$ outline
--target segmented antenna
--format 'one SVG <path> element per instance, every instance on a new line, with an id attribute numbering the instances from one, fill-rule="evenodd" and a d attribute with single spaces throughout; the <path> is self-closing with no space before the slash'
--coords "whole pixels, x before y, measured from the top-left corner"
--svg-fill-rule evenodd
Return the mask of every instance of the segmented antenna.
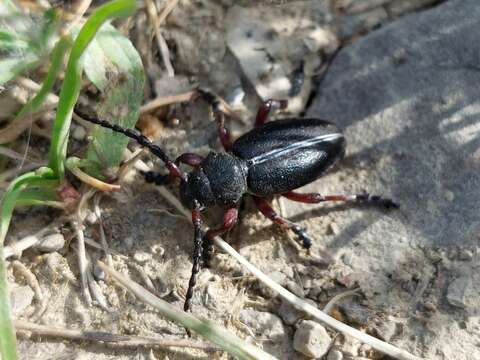
<path id="1" fill-rule="evenodd" d="M 142 146 L 147 148 L 156 156 L 162 160 L 172 176 L 178 177 L 186 181 L 186 177 L 185 175 L 166 154 L 159 146 L 155 144 L 151 141 L 145 136 L 138 131 L 134 129 L 124 128 L 116 124 L 110 123 L 92 116 L 82 111 L 77 107 L 75 107 L 75 112 L 83 119 L 89 122 L 99 125 L 103 127 L 122 134 L 138 142 Z"/>

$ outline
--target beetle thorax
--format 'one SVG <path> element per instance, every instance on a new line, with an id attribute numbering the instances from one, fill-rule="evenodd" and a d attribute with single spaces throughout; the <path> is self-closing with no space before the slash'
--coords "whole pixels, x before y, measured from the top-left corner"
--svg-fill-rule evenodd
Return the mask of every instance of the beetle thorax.
<path id="1" fill-rule="evenodd" d="M 187 180 L 181 184 L 180 193 L 181 199 L 185 206 L 191 208 L 195 198 L 203 207 L 215 205 L 229 206 L 233 206 L 238 203 L 241 198 L 247 191 L 247 167 L 245 161 L 238 158 L 228 153 L 219 153 L 211 152 L 200 165 L 187 175 Z"/>

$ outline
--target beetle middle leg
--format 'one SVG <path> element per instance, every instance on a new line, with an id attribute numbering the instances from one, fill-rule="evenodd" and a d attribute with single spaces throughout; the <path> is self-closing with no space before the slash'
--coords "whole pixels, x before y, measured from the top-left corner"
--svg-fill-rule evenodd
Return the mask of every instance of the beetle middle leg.
<path id="1" fill-rule="evenodd" d="M 292 191 L 286 193 L 280 194 L 290 200 L 298 202 L 307 203 L 317 203 L 329 201 L 337 201 L 358 203 L 363 204 L 367 204 L 375 206 L 383 207 L 389 209 L 395 208 L 399 208 L 399 204 L 395 203 L 393 200 L 377 195 L 371 195 L 367 193 L 363 193 L 350 195 L 323 195 L 316 193 L 299 193 Z"/>
<path id="2" fill-rule="evenodd" d="M 286 219 L 278 215 L 273 209 L 267 201 L 262 198 L 257 197 L 253 197 L 256 206 L 261 213 L 270 220 L 284 229 L 289 229 L 293 231 L 299 238 L 302 242 L 302 246 L 307 249 L 311 248 L 312 241 L 304 229 L 297 224 Z"/>
<path id="3" fill-rule="evenodd" d="M 211 107 L 214 119 L 217 124 L 218 135 L 222 144 L 222 145 L 227 152 L 231 151 L 233 142 L 232 142 L 229 130 L 225 124 L 225 114 L 222 108 L 222 102 L 218 96 L 205 89 L 197 88 L 197 92 Z"/>
<path id="4" fill-rule="evenodd" d="M 201 226 L 200 214 L 194 210 L 192 212 L 192 222 L 194 223 L 195 231 L 195 244 L 193 256 L 193 261 L 192 272 L 188 288 L 184 305 L 184 311 L 189 311 L 191 306 L 191 301 L 193 294 L 194 287 L 196 283 L 196 277 L 200 269 L 200 261 L 202 257 L 205 263 L 205 257 L 211 256 L 213 249 L 213 240 L 215 236 L 221 235 L 229 230 L 236 224 L 238 216 L 238 208 L 230 208 L 224 213 L 223 226 L 217 229 L 209 229 L 204 235 L 202 231 L 201 238 L 198 238 L 199 234 L 196 227 L 200 228 Z"/>
<path id="5" fill-rule="evenodd" d="M 267 122 L 270 114 L 273 111 L 286 109 L 288 105 L 288 100 L 282 100 L 268 99 L 261 104 L 257 112 L 255 123 L 254 127 L 258 127 L 262 125 Z"/>

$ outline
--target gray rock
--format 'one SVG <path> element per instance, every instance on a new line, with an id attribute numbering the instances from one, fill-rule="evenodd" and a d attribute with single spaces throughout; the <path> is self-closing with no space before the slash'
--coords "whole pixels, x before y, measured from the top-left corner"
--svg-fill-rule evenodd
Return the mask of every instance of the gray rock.
<path id="1" fill-rule="evenodd" d="M 476 36 L 480 30 L 480 2 L 473 0 L 448 1 L 432 10 L 408 16 L 381 29 L 339 52 L 319 88 L 319 95 L 307 114 L 328 119 L 344 127 L 347 140 L 347 156 L 351 157 L 358 172 L 359 163 L 364 162 L 366 166 L 374 161 L 376 169 L 368 169 L 369 175 L 381 179 L 381 191 L 398 199 L 409 228 L 418 233 L 409 240 L 414 243 L 429 243 L 437 245 L 472 244 L 480 230 L 477 208 L 480 201 L 480 122 L 477 115 L 480 110 L 480 100 L 478 93 L 480 45 Z M 397 230 L 403 224 L 393 224 L 389 241 L 395 243 Z M 453 192 L 454 198 L 450 202 L 444 195 L 446 191 Z"/>
<path id="2" fill-rule="evenodd" d="M 443 288 L 431 295 L 430 301 L 440 304 L 445 290 L 448 302 L 473 313 L 480 305 L 475 289 L 476 264 L 472 261 L 450 266 L 443 274 L 447 279 L 452 276 L 452 266 L 462 266 L 460 273 L 470 277 L 471 285 L 459 279 L 448 285 L 435 273 L 432 260 L 426 256 L 433 249 L 440 254 L 460 245 L 466 248 L 478 247 L 480 188 L 480 99 L 477 92 L 480 79 L 480 43 L 477 38 L 480 31 L 480 2 L 476 0 L 450 0 L 428 10 L 406 16 L 372 33 L 353 44 L 345 47 L 337 54 L 318 89 L 318 95 L 306 115 L 328 119 L 343 127 L 347 142 L 347 156 L 336 171 L 323 179 L 322 186 L 335 191 L 368 191 L 397 199 L 401 205 L 400 210 L 386 214 L 356 209 L 334 217 L 341 233 L 328 237 L 326 247 L 330 253 L 343 251 L 353 254 L 349 265 L 358 276 L 358 283 L 372 308 L 394 313 L 401 318 L 409 315 L 409 302 L 419 289 L 417 280 L 428 274 L 433 274 L 432 282 Z M 427 324 L 418 324 L 404 328 L 402 338 L 427 344 L 422 351 L 423 356 L 435 358 L 439 354 L 465 354 L 478 352 L 476 337 L 460 327 L 456 332 L 436 331 L 428 338 Z M 445 315 L 444 323 L 453 324 L 457 322 L 453 310 Z M 301 190 L 306 192 L 323 190 L 319 185 L 312 184 Z M 290 216 L 302 213 L 304 208 L 291 206 L 289 210 Z"/>
<path id="3" fill-rule="evenodd" d="M 319 358 L 325 355 L 327 352 L 331 343 L 331 339 L 324 327 L 316 322 L 309 320 L 303 320 L 298 325 L 296 332 L 295 332 L 293 345 L 295 350 L 307 356 L 315 358 Z"/>
<path id="4" fill-rule="evenodd" d="M 64 236 L 60 233 L 56 233 L 44 237 L 38 244 L 36 244 L 34 248 L 41 252 L 49 253 L 57 251 L 63 248 L 65 244 L 65 240 Z"/>

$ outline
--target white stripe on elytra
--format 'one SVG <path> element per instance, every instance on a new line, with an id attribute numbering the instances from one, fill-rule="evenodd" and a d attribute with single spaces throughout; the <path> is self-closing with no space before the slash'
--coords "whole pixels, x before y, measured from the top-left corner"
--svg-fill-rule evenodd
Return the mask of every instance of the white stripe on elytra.
<path id="1" fill-rule="evenodd" d="M 332 134 L 328 134 L 320 135 L 316 137 L 294 143 L 280 149 L 276 149 L 272 150 L 248 160 L 249 165 L 256 165 L 266 161 L 272 158 L 275 158 L 283 155 L 291 151 L 311 146 L 321 142 L 326 142 L 333 141 L 344 137 L 341 133 L 334 133 Z"/>

